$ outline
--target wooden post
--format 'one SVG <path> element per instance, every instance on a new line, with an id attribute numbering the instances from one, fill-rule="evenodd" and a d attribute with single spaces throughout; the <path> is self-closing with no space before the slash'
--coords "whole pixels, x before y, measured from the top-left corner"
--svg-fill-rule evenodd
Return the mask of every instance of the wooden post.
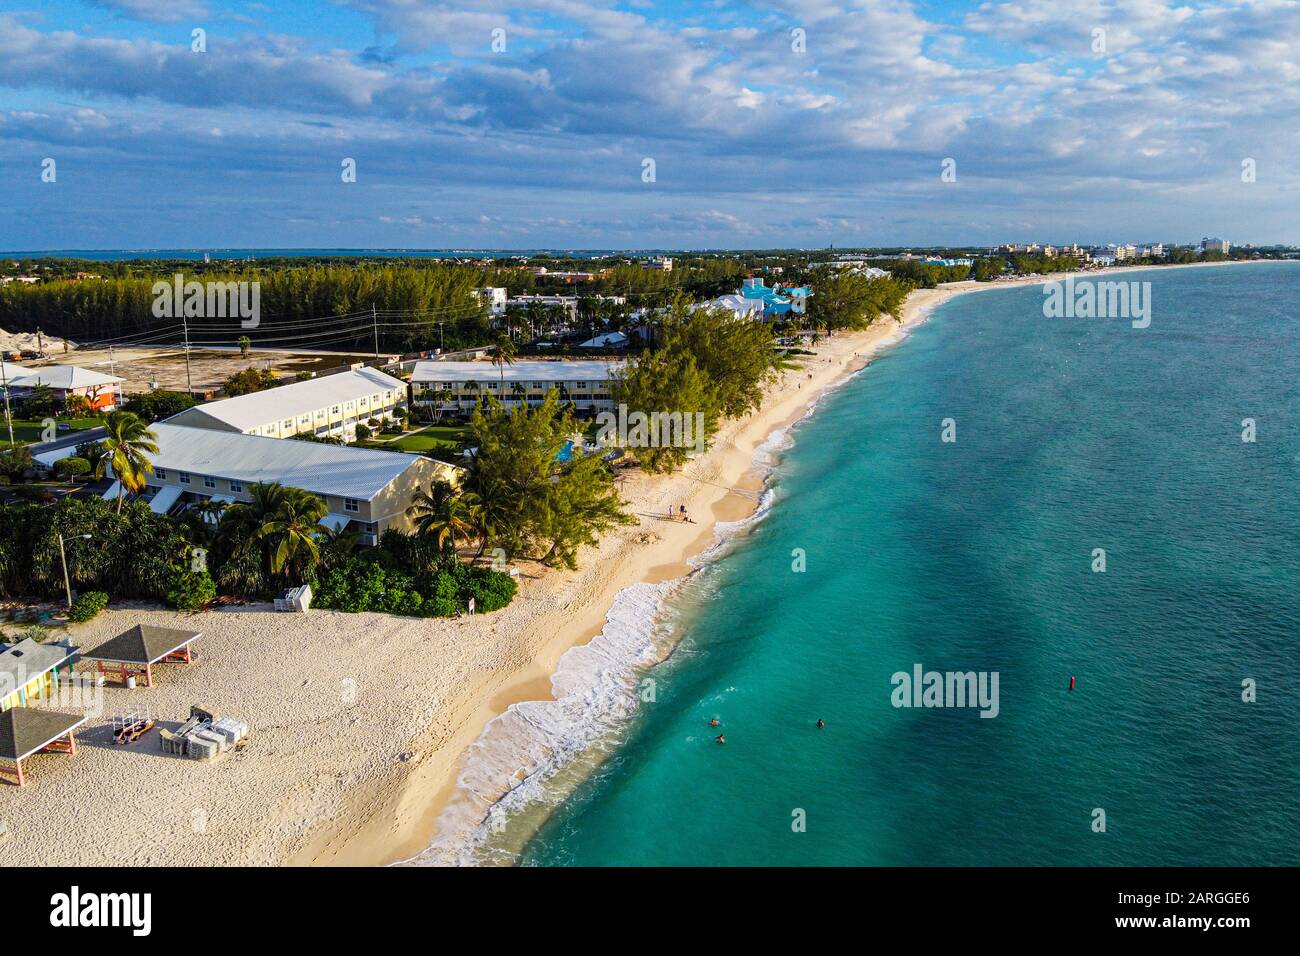
<path id="1" fill-rule="evenodd" d="M 21 788 L 24 784 L 24 780 L 21 763 L 21 759 L 15 762 L 16 766 L 17 785 Z"/>
<path id="2" fill-rule="evenodd" d="M 68 737 L 69 747 L 68 754 L 75 756 L 76 753 L 75 736 L 74 732 L 69 732 Z"/>
<path id="3" fill-rule="evenodd" d="M 153 688 L 152 673 L 152 664 L 146 664 L 146 687 Z"/>

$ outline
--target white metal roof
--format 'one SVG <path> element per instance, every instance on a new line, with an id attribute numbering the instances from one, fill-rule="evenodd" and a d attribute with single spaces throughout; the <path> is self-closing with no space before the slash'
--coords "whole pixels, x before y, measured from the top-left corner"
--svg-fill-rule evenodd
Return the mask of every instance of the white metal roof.
<path id="1" fill-rule="evenodd" d="M 397 390 L 399 399 L 405 397 L 405 383 L 376 369 L 366 367 L 275 387 L 252 393 L 196 406 L 195 410 L 242 431 L 297 417 L 386 390 Z M 181 423 L 187 412 L 182 412 L 168 420 Z"/>
<path id="2" fill-rule="evenodd" d="M 588 348 L 596 348 L 621 345 L 629 339 L 624 333 L 617 331 L 602 334 L 595 337 L 580 344 L 579 347 Z"/>
<path id="3" fill-rule="evenodd" d="M 160 452 L 152 456 L 153 466 L 239 481 L 245 484 L 275 482 L 321 494 L 369 500 L 409 468 L 427 459 L 412 454 L 364 449 L 313 442 L 257 436 L 159 422 L 152 426 Z M 189 486 L 190 490 L 201 492 L 197 481 Z"/>
<path id="4" fill-rule="evenodd" d="M 178 501 L 185 489 L 181 486 L 164 486 L 158 490 L 149 503 L 150 509 L 155 513 L 164 514 Z"/>
<path id="5" fill-rule="evenodd" d="M 411 382 L 438 382 L 499 380 L 516 381 L 603 381 L 625 366 L 626 362 L 608 362 L 596 360 L 574 361 L 519 361 L 500 369 L 489 362 L 424 361 L 416 363 Z"/>
<path id="6" fill-rule="evenodd" d="M 29 638 L 0 651 L 0 698 L 4 698 L 51 669 L 64 663 L 77 650 L 60 644 L 41 644 Z"/>
<path id="7" fill-rule="evenodd" d="M 0 359 L 0 367 L 3 371 L 3 376 L 6 383 L 13 386 L 18 380 L 31 374 L 32 369 L 11 363 L 6 362 Z"/>
<path id="8" fill-rule="evenodd" d="M 44 367 L 27 369 L 22 377 L 8 384 L 29 388 L 39 385 L 45 385 L 51 388 L 64 390 L 102 386 L 122 382 L 122 378 L 103 374 L 75 366 L 63 365 L 54 365 Z"/>

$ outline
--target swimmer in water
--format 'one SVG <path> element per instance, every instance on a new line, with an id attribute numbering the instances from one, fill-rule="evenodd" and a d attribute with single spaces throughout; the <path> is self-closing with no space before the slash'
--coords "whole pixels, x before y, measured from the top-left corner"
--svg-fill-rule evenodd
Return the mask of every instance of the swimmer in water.
<path id="1" fill-rule="evenodd" d="M 725 744 L 725 737 L 723 734 L 719 734 L 716 738 L 716 742 L 719 744 Z"/>
<path id="2" fill-rule="evenodd" d="M 714 727 L 718 726 L 719 722 L 717 718 L 712 718 L 709 722 L 709 726 Z"/>
<path id="3" fill-rule="evenodd" d="M 824 729 L 825 723 L 823 719 L 818 719 L 816 725 L 818 729 Z"/>

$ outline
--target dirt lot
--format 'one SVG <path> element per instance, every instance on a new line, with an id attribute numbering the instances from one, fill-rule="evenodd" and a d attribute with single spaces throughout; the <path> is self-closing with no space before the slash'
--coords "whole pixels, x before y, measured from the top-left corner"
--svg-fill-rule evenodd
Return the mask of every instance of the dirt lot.
<path id="1" fill-rule="evenodd" d="M 114 349 L 111 358 L 106 350 L 82 351 L 74 349 L 69 355 L 51 354 L 52 361 L 72 364 L 124 378 L 123 389 L 128 393 L 148 391 L 155 383 L 158 388 L 184 391 L 187 385 L 185 355 L 180 349 Z M 320 371 L 373 357 L 339 353 L 304 353 L 252 350 L 244 357 L 237 349 L 225 350 L 195 349 L 190 352 L 190 366 L 194 389 L 217 388 L 231 375 L 251 367 L 268 368 L 277 373 L 292 375 L 300 371 Z"/>

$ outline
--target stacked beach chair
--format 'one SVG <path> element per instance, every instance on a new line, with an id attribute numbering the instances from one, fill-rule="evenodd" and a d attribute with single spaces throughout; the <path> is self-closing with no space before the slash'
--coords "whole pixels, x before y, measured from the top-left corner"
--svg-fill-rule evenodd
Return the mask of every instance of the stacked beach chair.
<path id="1" fill-rule="evenodd" d="M 202 761 L 209 761 L 240 745 L 248 737 L 248 726 L 244 721 L 228 717 L 222 718 L 193 705 L 189 718 L 175 733 L 164 730 L 160 731 L 160 745 L 163 752 Z"/>
<path id="2" fill-rule="evenodd" d="M 304 612 L 309 609 L 312 598 L 312 593 L 310 585 L 303 585 L 282 591 L 274 600 L 274 607 L 275 611 Z"/>

